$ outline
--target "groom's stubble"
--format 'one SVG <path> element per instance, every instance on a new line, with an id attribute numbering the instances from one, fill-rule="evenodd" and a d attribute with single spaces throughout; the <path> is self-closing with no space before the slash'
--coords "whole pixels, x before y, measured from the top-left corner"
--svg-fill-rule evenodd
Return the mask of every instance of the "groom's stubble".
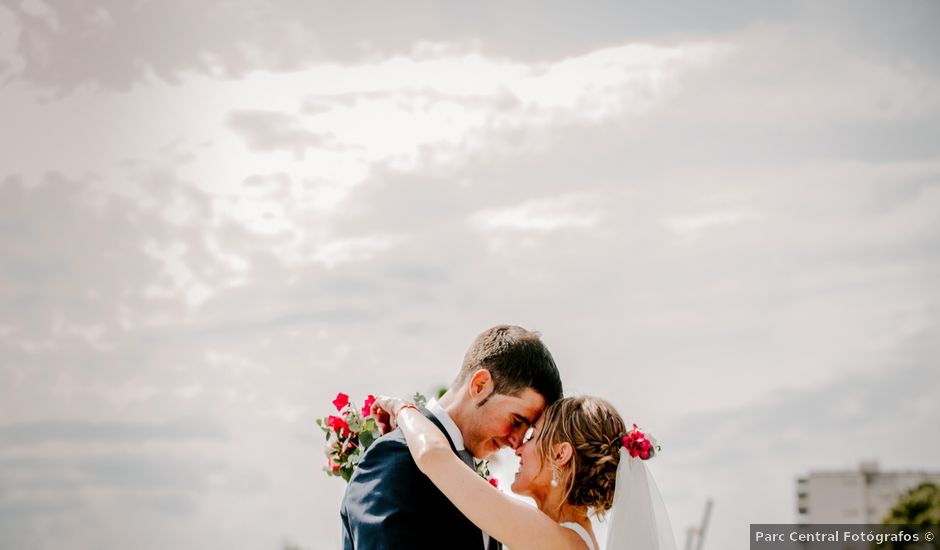
<path id="1" fill-rule="evenodd" d="M 545 406 L 545 400 L 543 396 L 531 388 L 525 388 L 516 395 L 496 394 L 488 371 L 482 369 L 469 378 L 466 383 L 450 390 L 441 397 L 440 404 L 446 410 L 460 430 L 464 440 L 465 447 L 478 459 L 486 458 L 504 447 L 516 448 L 521 444 L 526 430 L 536 422 Z"/>

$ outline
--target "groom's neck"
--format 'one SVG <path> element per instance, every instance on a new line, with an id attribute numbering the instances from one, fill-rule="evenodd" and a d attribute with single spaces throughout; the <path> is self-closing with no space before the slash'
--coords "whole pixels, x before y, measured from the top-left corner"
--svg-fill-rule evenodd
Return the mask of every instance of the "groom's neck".
<path id="1" fill-rule="evenodd" d="M 459 397 L 459 389 L 450 388 L 437 402 L 443 408 L 462 432 L 466 413 L 466 405 Z"/>

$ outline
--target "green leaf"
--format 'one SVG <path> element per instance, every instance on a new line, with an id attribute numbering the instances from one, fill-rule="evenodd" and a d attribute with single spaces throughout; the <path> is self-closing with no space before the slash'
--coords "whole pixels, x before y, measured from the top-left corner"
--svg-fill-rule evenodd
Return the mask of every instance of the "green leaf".
<path id="1" fill-rule="evenodd" d="M 374 436 L 372 431 L 362 431 L 359 436 L 361 447 L 364 450 L 368 448 L 374 441 Z"/>

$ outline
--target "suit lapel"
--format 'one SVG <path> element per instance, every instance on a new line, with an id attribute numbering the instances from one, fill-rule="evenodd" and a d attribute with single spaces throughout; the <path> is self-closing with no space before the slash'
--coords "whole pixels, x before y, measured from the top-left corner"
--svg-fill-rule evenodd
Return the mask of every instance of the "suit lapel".
<path id="1" fill-rule="evenodd" d="M 445 436 L 453 452 L 470 468 L 476 470 L 476 465 L 473 456 L 470 452 L 465 449 L 458 451 L 448 432 L 440 421 L 434 414 L 424 407 L 420 407 L 419 410 L 422 414 L 438 427 Z"/>
<path id="2" fill-rule="evenodd" d="M 424 407 L 419 407 L 419 411 L 434 424 L 437 426 L 444 435 L 448 442 L 451 448 L 454 453 L 459 455 L 454 443 L 451 438 L 448 432 L 443 425 L 437 418 L 434 414 Z"/>
<path id="3" fill-rule="evenodd" d="M 457 451 L 455 445 L 448 432 L 443 425 L 434 414 L 424 407 L 419 407 L 419 411 L 435 425 L 441 430 L 448 442 L 453 452 L 470 468 L 475 470 L 475 466 L 472 455 L 467 450 Z M 484 550 L 502 550 L 501 544 L 490 536 L 489 543 L 485 549 L 483 547 L 482 531 L 476 531 L 480 534 L 480 543 L 479 547 Z"/>

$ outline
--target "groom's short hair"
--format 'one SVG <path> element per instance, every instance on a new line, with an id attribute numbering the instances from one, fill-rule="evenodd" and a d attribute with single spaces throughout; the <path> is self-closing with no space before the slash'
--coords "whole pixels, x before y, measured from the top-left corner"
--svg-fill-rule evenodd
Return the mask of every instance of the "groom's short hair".
<path id="1" fill-rule="evenodd" d="M 563 392 L 561 378 L 554 360 L 548 349 L 541 340 L 539 333 L 527 330 L 519 326 L 499 325 L 486 330 L 475 339 L 465 355 L 462 367 L 453 385 L 458 386 L 475 372 L 484 368 L 488 370 L 493 380 L 495 393 L 510 395 L 517 395 L 527 388 L 531 388 L 544 397 L 546 406 L 560 399 Z"/>

